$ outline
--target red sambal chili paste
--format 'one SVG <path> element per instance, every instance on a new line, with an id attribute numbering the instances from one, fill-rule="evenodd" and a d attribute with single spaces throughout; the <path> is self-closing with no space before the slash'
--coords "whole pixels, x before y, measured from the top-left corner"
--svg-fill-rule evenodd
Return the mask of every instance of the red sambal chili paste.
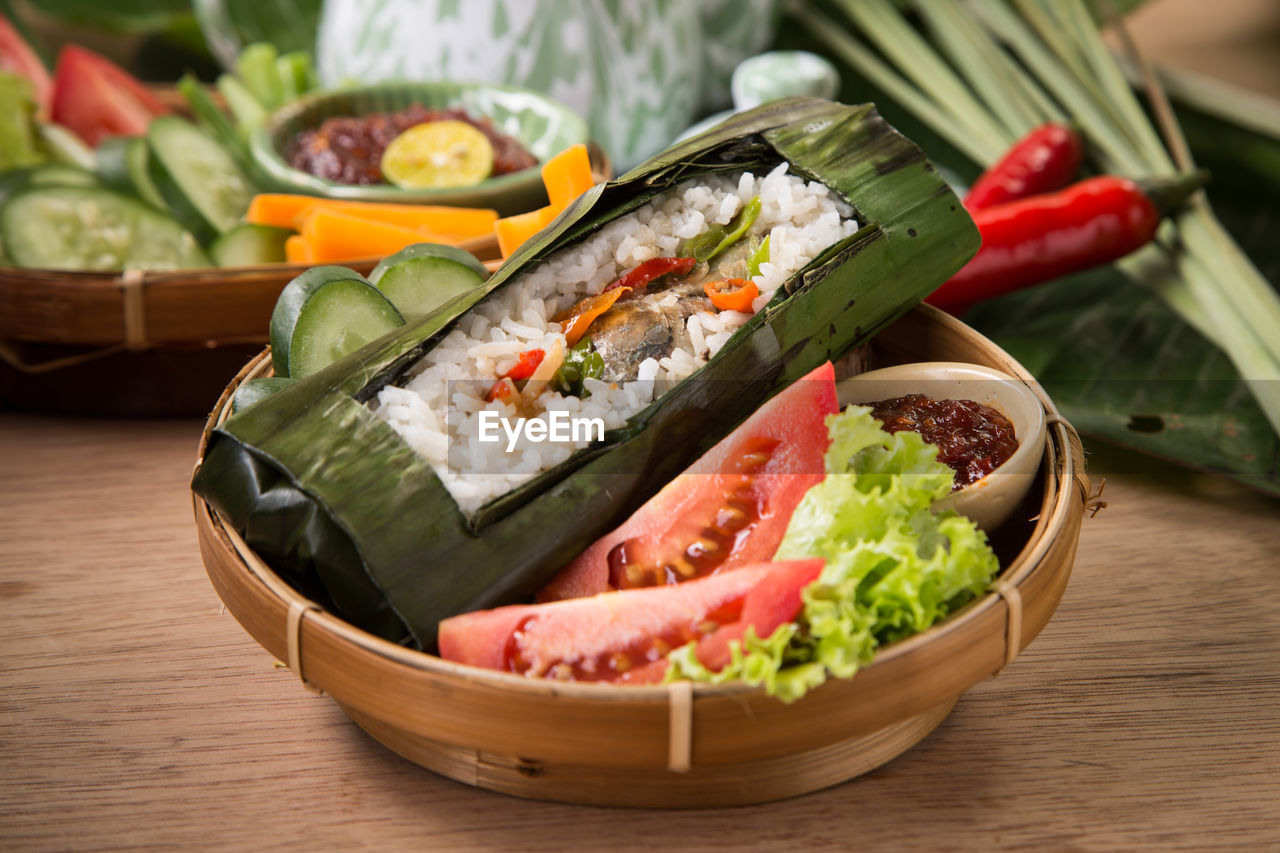
<path id="1" fill-rule="evenodd" d="M 494 158 L 491 176 L 498 176 L 526 169 L 537 164 L 537 159 L 514 138 L 498 130 L 488 117 L 475 118 L 461 108 L 431 109 L 415 104 L 396 113 L 373 113 L 357 117 L 329 117 L 316 128 L 300 132 L 293 141 L 286 155 L 289 166 L 339 184 L 364 185 L 384 183 L 379 161 L 392 140 L 411 127 L 432 121 L 453 120 L 466 122 L 483 132 L 493 146 Z"/>
<path id="2" fill-rule="evenodd" d="M 936 400 L 920 393 L 871 403 L 872 413 L 890 433 L 906 430 L 917 432 L 925 441 L 938 447 L 938 460 L 956 471 L 953 490 L 960 489 L 982 478 L 1011 457 L 1018 447 L 1014 426 L 1005 415 L 992 407 L 970 400 Z"/>

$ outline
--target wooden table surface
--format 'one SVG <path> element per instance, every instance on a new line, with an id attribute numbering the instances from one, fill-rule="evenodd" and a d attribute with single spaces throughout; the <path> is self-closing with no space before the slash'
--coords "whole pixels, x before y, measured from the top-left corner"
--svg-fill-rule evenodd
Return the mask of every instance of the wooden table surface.
<path id="1" fill-rule="evenodd" d="M 866 776 L 824 791 L 772 805 L 700 812 L 633 811 L 530 802 L 475 790 L 432 774 L 388 752 L 349 722 L 331 701 L 308 693 L 222 610 L 198 557 L 188 484 L 201 424 L 195 420 L 117 421 L 0 413 L 0 850 L 357 848 L 450 850 L 990 848 L 1081 849 L 1280 849 L 1280 502 L 1231 483 L 1091 444 L 1090 474 L 1106 478 L 1107 510 L 1085 522 L 1074 574 L 1060 609 L 1039 638 L 1002 675 L 973 687 L 945 722 L 916 748 Z M 1194 0 L 1159 0 L 1139 13 L 1139 34 L 1153 54 L 1275 93 L 1274 43 L 1258 39 L 1271 25 L 1224 31 L 1185 24 L 1203 5 Z M 1273 0 L 1222 0 L 1206 20 L 1276 20 Z"/>
<path id="2" fill-rule="evenodd" d="M 1107 509 L 1084 524 L 1077 564 L 1061 607 L 1040 637 L 1002 675 L 975 686 L 934 734 L 889 765 L 835 788 L 772 805 L 698 812 L 616 810 L 530 802 L 468 788 L 404 761 L 364 735 L 328 699 L 311 696 L 223 611 L 198 557 L 188 484 L 200 425 L 197 421 L 117 421 L 2 414 L 0 435 L 0 848 L 30 850 L 145 848 L 495 849 L 848 849 L 852 846 L 1118 848 L 1280 844 L 1280 504 L 1229 482 L 1094 447 L 1091 475 L 1106 478 Z"/>

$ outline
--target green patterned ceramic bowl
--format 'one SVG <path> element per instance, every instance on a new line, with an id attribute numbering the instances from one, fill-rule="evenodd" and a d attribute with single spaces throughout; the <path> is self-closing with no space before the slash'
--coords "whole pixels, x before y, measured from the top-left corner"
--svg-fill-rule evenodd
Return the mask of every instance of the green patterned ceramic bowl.
<path id="1" fill-rule="evenodd" d="M 589 141 L 585 121 L 569 108 L 532 90 L 515 87 L 443 81 L 414 83 L 396 83 L 312 93 L 275 112 L 254 134 L 250 143 L 253 158 L 273 190 L 349 200 L 439 204 L 496 209 L 503 216 L 535 209 L 548 203 L 538 168 L 491 178 L 471 187 L 440 189 L 408 189 L 388 185 L 342 185 L 290 167 L 283 154 L 297 133 L 319 126 L 326 118 L 398 111 L 415 104 L 428 108 L 461 107 L 475 117 L 489 117 L 497 128 L 520 141 L 541 163 L 568 146 Z"/>

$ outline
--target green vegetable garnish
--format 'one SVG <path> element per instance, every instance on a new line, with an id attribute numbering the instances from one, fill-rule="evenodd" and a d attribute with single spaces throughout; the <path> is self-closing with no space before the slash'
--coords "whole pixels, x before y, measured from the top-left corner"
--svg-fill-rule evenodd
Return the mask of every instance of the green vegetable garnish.
<path id="1" fill-rule="evenodd" d="M 769 239 L 769 235 L 766 235 L 763 240 L 757 245 L 753 246 L 748 258 L 747 269 L 748 278 L 753 278 L 759 275 L 761 265 L 769 261 L 770 256 Z"/>
<path id="2" fill-rule="evenodd" d="M 35 105 L 33 100 L 31 86 L 27 80 L 16 74 L 0 71 L 0 172 L 43 163 L 45 158 L 38 149 L 35 128 Z"/>
<path id="3" fill-rule="evenodd" d="M 761 203 L 759 197 L 753 197 L 727 225 L 714 224 L 705 231 L 687 242 L 682 253 L 686 257 L 691 256 L 702 262 L 708 262 L 741 239 L 756 220 L 761 210 Z"/>
<path id="4" fill-rule="evenodd" d="M 585 338 L 566 350 L 564 361 L 550 380 L 551 387 L 562 394 L 576 396 L 584 399 L 590 396 L 590 392 L 585 389 L 583 380 L 587 378 L 599 378 L 604 373 L 604 362 L 602 356 L 591 348 L 590 338 Z"/>
<path id="5" fill-rule="evenodd" d="M 672 652 L 667 680 L 686 679 L 720 682 L 734 679 L 761 685 L 784 701 L 793 701 L 831 675 L 848 678 L 873 657 L 878 646 L 918 633 L 980 594 L 1000 567 L 984 536 L 971 521 L 951 511 L 933 514 L 930 505 L 950 492 L 954 472 L 936 460 L 936 449 L 911 432 L 886 433 L 865 407 L 852 406 L 827 420 L 832 442 L 825 459 L 826 478 L 808 491 L 793 515 L 774 560 L 822 557 L 827 562 L 820 578 L 803 591 L 804 606 L 796 623 L 783 626 L 769 638 L 760 639 L 749 632 L 728 666 L 718 674 L 706 670 L 695 657 L 694 643 Z"/>

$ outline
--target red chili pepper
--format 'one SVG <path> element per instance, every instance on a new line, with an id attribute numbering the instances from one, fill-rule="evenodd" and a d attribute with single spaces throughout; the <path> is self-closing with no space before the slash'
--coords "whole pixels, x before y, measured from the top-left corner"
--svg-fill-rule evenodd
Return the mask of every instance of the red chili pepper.
<path id="1" fill-rule="evenodd" d="M 759 296 L 759 288 L 753 281 L 739 278 L 731 278 L 722 280 L 706 282 L 704 286 L 704 291 L 714 306 L 719 310 L 730 310 L 749 313 L 754 299 Z"/>
<path id="2" fill-rule="evenodd" d="M 1156 179 L 1140 182 L 1110 175 L 1087 179 L 1055 193 L 1036 196 L 976 211 L 972 214 L 982 236 L 982 247 L 966 266 L 924 301 L 958 315 L 976 302 L 1116 260 L 1147 244 L 1154 236 L 1162 216 L 1173 210 L 1206 181 L 1207 173 L 1199 172 L 1172 179 Z"/>
<path id="3" fill-rule="evenodd" d="M 607 291 L 620 287 L 626 287 L 636 291 L 642 289 L 655 279 L 669 273 L 684 275 L 690 272 L 698 261 L 692 257 L 665 257 L 651 259 L 642 263 L 603 289 Z"/>
<path id="4" fill-rule="evenodd" d="M 545 351 L 539 348 L 535 348 L 520 354 L 515 365 L 510 369 L 501 375 L 497 382 L 493 385 L 486 396 L 486 402 L 492 402 L 496 399 L 504 399 L 516 390 L 515 381 L 527 380 L 531 377 L 545 357 Z"/>
<path id="5" fill-rule="evenodd" d="M 964 200 L 965 207 L 972 211 L 1039 194 L 1055 191 L 1068 185 L 1079 169 L 1083 158 L 1083 145 L 1077 132 L 1069 126 L 1056 123 L 1046 123 L 1032 130 L 1007 151 L 998 162 L 989 169 L 973 184 Z"/>
<path id="6" fill-rule="evenodd" d="M 493 402 L 496 400 L 504 400 L 518 392 L 514 383 L 510 378 L 504 377 L 497 380 L 486 395 L 486 402 Z"/>
<path id="7" fill-rule="evenodd" d="M 517 381 L 530 378 L 545 356 L 544 350 L 536 348 L 520 354 L 516 364 L 509 370 L 501 375 Z"/>

